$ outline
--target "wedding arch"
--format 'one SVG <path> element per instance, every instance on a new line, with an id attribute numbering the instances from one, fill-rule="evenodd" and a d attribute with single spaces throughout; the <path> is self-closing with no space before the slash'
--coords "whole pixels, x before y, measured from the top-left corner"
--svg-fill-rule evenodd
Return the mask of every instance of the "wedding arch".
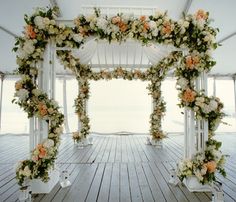
<path id="1" fill-rule="evenodd" d="M 58 150 L 64 117 L 54 99 L 55 82 L 55 72 L 53 52 L 56 52 L 57 56 L 63 65 L 71 70 L 78 81 L 79 93 L 75 101 L 76 112 L 81 123 L 80 130 L 72 135 L 76 141 L 89 135 L 89 119 L 86 109 L 86 104 L 89 97 L 89 80 L 120 78 L 131 80 L 138 79 L 151 82 L 148 88 L 153 99 L 154 105 L 150 120 L 151 126 L 150 133 L 153 139 L 161 139 L 165 136 L 161 128 L 161 121 L 165 111 L 165 103 L 161 95 L 161 82 L 172 67 L 177 80 L 177 87 L 180 101 L 179 106 L 185 108 L 185 145 L 184 160 L 179 163 L 177 174 L 181 180 L 195 176 L 201 184 L 207 184 L 215 180 L 215 174 L 217 170 L 225 176 L 223 165 L 225 156 L 219 151 L 221 143 L 213 139 L 214 132 L 224 116 L 222 111 L 223 105 L 217 97 L 207 97 L 207 72 L 216 64 L 211 55 L 211 51 L 218 47 L 215 41 L 217 30 L 209 26 L 208 13 L 200 9 L 193 15 L 185 15 L 178 21 L 171 20 L 166 13 L 158 12 L 154 15 L 137 17 L 120 14 L 110 17 L 101 14 L 99 9 L 95 9 L 93 14 L 86 16 L 82 15 L 74 20 L 75 26 L 71 27 L 56 22 L 56 7 L 48 9 L 37 9 L 33 15 L 25 16 L 26 26 L 22 37 L 18 37 L 14 49 L 17 53 L 17 62 L 19 66 L 17 73 L 21 75 L 21 79 L 15 83 L 16 92 L 14 102 L 26 111 L 31 122 L 30 138 L 31 152 L 30 158 L 20 162 L 16 170 L 17 180 L 20 186 L 24 185 L 28 179 L 41 179 L 44 183 L 49 180 L 49 171 L 53 168 Z M 99 40 L 115 41 L 122 43 L 130 39 L 138 41 L 146 45 L 153 43 L 171 45 L 176 48 L 169 55 L 145 71 L 135 69 L 131 71 L 121 67 L 108 71 L 93 72 L 90 65 L 80 63 L 80 59 L 73 56 L 72 49 L 78 49 L 92 37 L 96 37 Z"/>

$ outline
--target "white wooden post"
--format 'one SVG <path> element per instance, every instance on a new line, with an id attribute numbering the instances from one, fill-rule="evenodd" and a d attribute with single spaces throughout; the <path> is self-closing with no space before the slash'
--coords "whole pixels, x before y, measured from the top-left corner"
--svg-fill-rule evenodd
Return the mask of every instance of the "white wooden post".
<path id="1" fill-rule="evenodd" d="M 52 93 L 50 96 L 50 92 L 54 92 L 54 89 L 49 89 L 53 86 L 49 84 L 52 80 L 52 73 L 50 69 L 51 67 L 51 62 L 50 64 L 51 56 L 51 44 L 49 43 L 46 48 L 44 54 L 44 61 L 39 64 L 38 65 L 39 69 L 38 80 L 38 85 L 40 89 L 47 93 L 49 97 L 52 97 Z M 31 117 L 29 123 L 30 121 L 30 140 L 29 142 L 30 146 L 29 147 L 31 152 L 34 148 L 35 148 L 37 144 L 41 143 L 42 141 L 48 137 L 48 123 L 44 120 L 35 117 Z"/>
<path id="2" fill-rule="evenodd" d="M 78 118 L 78 131 L 80 131 L 81 127 L 81 123 L 79 117 Z M 77 84 L 78 82 L 78 93 L 79 95 L 80 87 L 80 82 L 78 80 Z"/>
<path id="3" fill-rule="evenodd" d="M 194 111 L 189 109 L 185 108 L 185 131 L 184 137 L 185 135 L 184 146 L 184 158 L 186 158 L 190 159 L 198 152 L 204 151 L 205 147 L 205 144 L 208 139 L 208 121 L 204 120 L 196 120 L 195 117 Z M 189 178 L 184 181 L 184 182 L 189 191 L 193 192 L 196 191 L 196 192 L 211 191 L 211 187 L 208 185 L 203 185 L 199 183 L 198 182 L 195 178 Z M 207 74 L 204 72 L 196 79 L 195 84 L 197 92 L 198 91 L 203 90 L 204 94 L 207 95 Z"/>
<path id="4" fill-rule="evenodd" d="M 40 67 L 38 77 L 38 84 L 39 88 L 43 90 L 46 94 L 47 93 L 49 98 L 54 98 L 55 96 L 55 76 L 54 61 L 52 51 L 54 51 L 52 48 L 51 42 L 49 42 L 45 49 L 43 62 L 40 63 Z M 48 132 L 49 130 L 47 121 L 34 117 L 33 116 L 30 120 L 30 149 L 31 151 L 35 148 L 37 144 L 42 143 L 43 140 L 48 138 Z M 50 193 L 50 192 L 57 183 L 59 180 L 59 171 L 55 169 L 49 172 L 49 174 L 50 180 L 46 183 L 43 182 L 39 179 L 35 179 L 31 180 L 31 187 L 32 193 Z"/>

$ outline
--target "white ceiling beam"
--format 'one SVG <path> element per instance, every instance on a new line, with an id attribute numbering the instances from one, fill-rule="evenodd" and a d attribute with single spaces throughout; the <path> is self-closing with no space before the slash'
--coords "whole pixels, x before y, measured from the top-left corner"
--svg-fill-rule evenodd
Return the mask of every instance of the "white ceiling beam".
<path id="1" fill-rule="evenodd" d="M 57 0 L 49 0 L 50 3 L 52 7 L 57 7 L 59 9 L 58 16 L 58 17 L 62 17 L 61 9 L 60 8 L 57 2 Z"/>
<path id="2" fill-rule="evenodd" d="M 0 25 L 0 30 L 1 30 L 10 35 L 13 37 L 17 37 L 17 35 L 9 30 L 1 26 Z"/>
<path id="3" fill-rule="evenodd" d="M 184 8 L 183 13 L 187 14 L 188 13 L 193 1 L 194 0 L 187 0 L 185 5 Z"/>
<path id="4" fill-rule="evenodd" d="M 235 36 L 236 35 L 236 31 L 232 33 L 227 36 L 224 37 L 217 42 L 220 43 L 221 43 Z"/>

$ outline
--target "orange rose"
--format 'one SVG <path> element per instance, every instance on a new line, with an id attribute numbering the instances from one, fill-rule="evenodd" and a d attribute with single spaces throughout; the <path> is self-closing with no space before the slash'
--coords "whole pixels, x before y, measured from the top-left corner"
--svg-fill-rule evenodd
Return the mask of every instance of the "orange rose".
<path id="1" fill-rule="evenodd" d="M 112 18 L 112 23 L 115 24 L 116 24 L 121 22 L 121 18 L 118 16 L 116 16 Z"/>
<path id="2" fill-rule="evenodd" d="M 195 15 L 196 19 L 199 20 L 206 20 L 208 16 L 206 12 L 204 10 L 200 9 L 200 11 L 199 9 Z"/>
<path id="3" fill-rule="evenodd" d="M 36 37 L 36 33 L 34 31 L 33 27 L 31 25 L 27 25 L 25 28 L 26 35 L 30 38 L 33 39 L 37 38 Z"/>
<path id="4" fill-rule="evenodd" d="M 199 65 L 200 60 L 198 56 L 192 56 L 194 57 L 190 56 L 187 56 L 185 60 L 186 66 L 187 68 L 192 70 L 193 68 L 194 70 L 194 65 L 195 67 L 198 63 Z"/>
<path id="5" fill-rule="evenodd" d="M 185 60 L 186 66 L 188 69 L 193 69 L 194 67 L 193 61 L 191 56 L 187 56 Z"/>
<path id="6" fill-rule="evenodd" d="M 169 35 L 170 34 L 172 30 L 171 31 L 171 26 L 170 22 L 165 22 L 164 21 L 163 26 L 162 30 L 161 30 L 163 34 Z"/>
<path id="7" fill-rule="evenodd" d="M 19 90 L 23 88 L 21 87 L 23 87 L 21 82 L 17 81 L 15 84 L 15 90 Z"/>
<path id="8" fill-rule="evenodd" d="M 148 22 L 145 22 L 143 25 L 143 32 L 147 32 L 147 29 L 148 31 L 150 27 L 148 23 Z"/>
<path id="9" fill-rule="evenodd" d="M 193 64 L 196 65 L 198 64 L 200 60 L 198 56 L 194 56 L 193 58 L 192 56 Z"/>
<path id="10" fill-rule="evenodd" d="M 119 27 L 121 32 L 125 32 L 127 29 L 127 25 L 121 21 L 119 24 Z"/>
<path id="11" fill-rule="evenodd" d="M 147 20 L 146 19 L 146 16 L 142 15 L 141 17 L 140 15 L 140 20 L 143 21 Z"/>
<path id="12" fill-rule="evenodd" d="M 184 91 L 184 92 L 182 96 L 182 100 L 185 102 L 193 102 L 195 100 L 196 92 L 188 88 Z"/>
<path id="13" fill-rule="evenodd" d="M 48 111 L 47 110 L 47 106 L 45 104 L 41 103 L 39 103 L 38 107 L 39 113 L 42 117 L 43 116 L 47 115 Z"/>
<path id="14" fill-rule="evenodd" d="M 215 161 L 210 161 L 206 163 L 205 166 L 206 166 L 209 173 L 211 173 L 215 172 L 217 165 Z"/>
<path id="15" fill-rule="evenodd" d="M 45 148 L 43 147 L 42 146 L 39 150 L 39 158 L 44 158 L 47 154 L 47 152 Z"/>

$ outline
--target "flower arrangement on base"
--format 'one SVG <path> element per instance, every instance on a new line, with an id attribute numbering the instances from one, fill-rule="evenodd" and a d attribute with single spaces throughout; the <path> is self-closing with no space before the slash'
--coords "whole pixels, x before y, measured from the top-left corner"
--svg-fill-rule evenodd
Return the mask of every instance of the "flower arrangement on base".
<path id="1" fill-rule="evenodd" d="M 76 131 L 77 132 L 72 132 L 72 137 L 74 141 L 74 142 L 78 143 L 80 141 L 85 138 L 80 132 Z"/>
<path id="2" fill-rule="evenodd" d="M 191 159 L 185 159 L 178 164 L 177 170 L 177 174 L 180 180 L 182 181 L 186 178 L 190 177 L 195 176 L 201 184 L 209 184 L 216 180 L 216 171 L 219 171 L 220 174 L 225 177 L 226 173 L 224 169 L 225 159 L 226 155 L 223 155 L 221 151 L 219 150 L 221 146 L 221 143 L 215 140 L 211 139 L 206 142 L 206 147 L 205 151 L 198 153 Z"/>

